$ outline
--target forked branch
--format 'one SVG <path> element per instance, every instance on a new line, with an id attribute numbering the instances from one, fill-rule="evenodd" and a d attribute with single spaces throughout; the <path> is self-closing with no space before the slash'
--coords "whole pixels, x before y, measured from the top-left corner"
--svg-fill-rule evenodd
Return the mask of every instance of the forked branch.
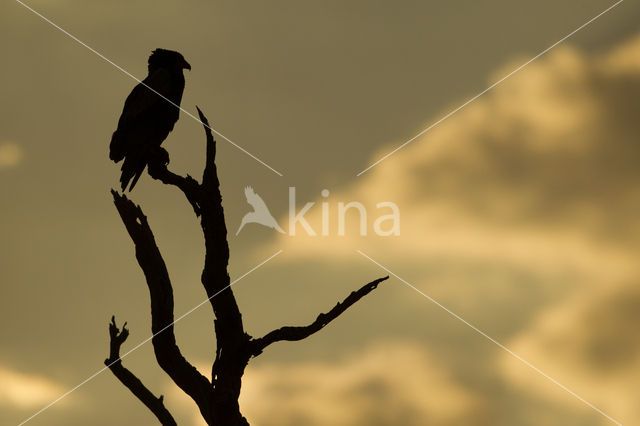
<path id="1" fill-rule="evenodd" d="M 149 290 L 151 302 L 151 318 L 153 336 L 152 342 L 158 363 L 171 379 L 201 407 L 208 405 L 210 382 L 198 370 L 183 357 L 177 344 L 174 332 L 174 309 L 173 292 L 167 269 L 146 218 L 140 207 L 136 205 L 125 196 L 112 191 L 114 202 L 125 226 L 135 246 L 136 259 L 144 273 Z"/>
<path id="2" fill-rule="evenodd" d="M 126 321 L 123 325 L 121 331 L 117 326 L 113 315 L 109 325 L 110 343 L 110 353 L 108 358 L 104 362 L 120 382 L 124 385 L 154 414 L 163 426 L 178 426 L 172 415 L 164 405 L 163 396 L 157 397 L 129 370 L 123 366 L 120 357 L 120 348 L 127 338 L 130 332 L 126 329 Z"/>
<path id="3" fill-rule="evenodd" d="M 149 173 L 156 180 L 180 188 L 200 219 L 205 245 L 205 258 L 201 281 L 215 314 L 216 355 L 210 380 L 203 376 L 182 356 L 174 334 L 174 311 L 173 290 L 167 269 L 146 218 L 141 209 L 125 196 L 112 190 L 114 202 L 135 247 L 136 258 L 145 275 L 150 295 L 154 353 L 158 363 L 177 385 L 194 400 L 207 424 L 218 426 L 249 426 L 248 421 L 241 415 L 238 401 L 243 373 L 251 357 L 257 356 L 270 344 L 283 340 L 294 341 L 305 339 L 320 330 L 373 290 L 389 277 L 380 278 L 365 285 L 352 293 L 326 313 L 319 314 L 315 321 L 306 326 L 287 326 L 277 329 L 258 339 L 252 339 L 244 330 L 242 316 L 231 288 L 228 272 L 229 251 L 222 199 L 215 160 L 216 144 L 205 115 L 198 109 L 206 138 L 206 162 L 201 184 L 190 176 L 183 177 L 168 170 L 169 156 L 165 149 L 158 149 L 147 165 Z M 110 356 L 105 362 L 114 373 L 158 418 L 163 425 L 175 425 L 175 422 L 162 403 L 162 397 L 157 398 L 130 372 L 121 365 L 118 350 L 129 334 L 124 325 L 120 332 L 113 318 L 110 325 L 111 347 Z"/>

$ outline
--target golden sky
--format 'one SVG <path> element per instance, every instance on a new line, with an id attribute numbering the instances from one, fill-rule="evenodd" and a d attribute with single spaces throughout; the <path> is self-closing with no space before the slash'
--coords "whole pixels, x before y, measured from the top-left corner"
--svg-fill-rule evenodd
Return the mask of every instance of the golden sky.
<path id="1" fill-rule="evenodd" d="M 283 324 L 304 324 L 364 283 L 387 273 L 355 251 L 368 255 L 622 424 L 639 424 L 640 340 L 640 273 L 636 260 L 640 247 L 640 147 L 640 54 L 639 5 L 628 0 L 360 177 L 358 172 L 614 3 L 600 1 L 304 2 L 119 1 L 31 0 L 31 6 L 133 74 L 143 79 L 148 55 L 156 46 L 179 50 L 191 64 L 182 105 L 191 114 L 200 105 L 213 127 L 285 175 L 278 176 L 218 137 L 218 164 L 229 231 L 232 280 L 281 249 L 283 253 L 233 286 L 249 333 L 257 336 Z M 101 368 L 108 353 L 107 323 L 112 314 L 129 324 L 132 333 L 123 351 L 150 336 L 148 293 L 129 239 L 108 194 L 118 181 L 118 168 L 107 157 L 109 139 L 134 81 L 15 2 L 8 0 L 0 6 L 2 60 L 0 95 L 0 242 L 0 424 L 17 424 Z M 394 277 L 324 330 L 306 341 L 272 346 L 248 367 L 240 403 L 252 426 L 460 425 L 589 426 L 616 424 L 530 368 Z M 182 195 L 144 175 L 131 196 L 146 212 L 173 280 L 178 316 L 206 298 L 199 283 L 203 254 L 200 229 Z M 32 425 L 153 425 L 154 417 L 108 372 L 104 372 L 28 423 Z M 306 218 L 319 230 L 321 201 L 330 203 L 332 236 L 288 236 L 253 224 L 233 236 L 248 208 L 243 187 L 252 186 L 286 229 L 288 186 L 296 186 L 298 204 L 316 202 Z M 393 200 L 402 212 L 399 237 L 335 235 L 337 202 L 361 201 L 375 220 L 375 203 Z M 194 405 L 175 388 L 154 361 L 151 346 L 146 344 L 123 361 L 155 392 L 165 394 L 168 407 L 184 425 L 198 425 Z M 183 114 L 166 143 L 173 171 L 199 176 L 203 165 L 204 141 L 201 125 Z M 177 338 L 186 356 L 206 372 L 215 348 L 209 306 L 204 306 L 176 325 Z"/>

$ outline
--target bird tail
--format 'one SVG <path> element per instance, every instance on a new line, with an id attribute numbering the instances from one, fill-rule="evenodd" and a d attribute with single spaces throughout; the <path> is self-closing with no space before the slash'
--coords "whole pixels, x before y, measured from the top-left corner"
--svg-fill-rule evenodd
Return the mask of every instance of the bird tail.
<path id="1" fill-rule="evenodd" d="M 133 177 L 133 178 L 129 187 L 129 192 L 131 192 L 144 171 L 144 167 L 140 169 L 139 169 Z"/>
<path id="2" fill-rule="evenodd" d="M 126 189 L 128 185 L 131 192 L 142 174 L 146 166 L 146 162 L 142 159 L 136 157 L 138 156 L 127 156 L 121 168 L 122 173 L 120 178 L 121 186 L 123 193 Z"/>

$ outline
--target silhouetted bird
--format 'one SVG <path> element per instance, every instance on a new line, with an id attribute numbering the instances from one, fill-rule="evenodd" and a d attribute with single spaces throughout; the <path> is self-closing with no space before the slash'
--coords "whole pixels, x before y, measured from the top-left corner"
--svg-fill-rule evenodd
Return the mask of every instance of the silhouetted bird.
<path id="1" fill-rule="evenodd" d="M 110 144 L 110 159 L 117 163 L 124 159 L 121 169 L 122 173 L 120 180 L 123 192 L 131 181 L 129 191 L 132 190 L 151 158 L 158 153 L 161 144 L 172 130 L 179 117 L 179 108 L 185 84 L 183 69 L 191 69 L 189 64 L 179 52 L 162 49 L 155 49 L 148 60 L 148 76 L 134 88 L 125 101 L 124 108 L 119 120 L 117 130 L 113 133 Z M 166 98 L 166 100 L 148 88 L 148 86 Z M 171 104 L 167 99 L 175 104 Z"/>
<path id="2" fill-rule="evenodd" d="M 248 204 L 253 207 L 254 211 L 247 213 L 242 219 L 241 224 L 236 233 L 237 236 L 242 228 L 249 223 L 256 223 L 275 229 L 281 233 L 285 233 L 270 212 L 262 198 L 250 187 L 245 187 L 245 194 Z"/>

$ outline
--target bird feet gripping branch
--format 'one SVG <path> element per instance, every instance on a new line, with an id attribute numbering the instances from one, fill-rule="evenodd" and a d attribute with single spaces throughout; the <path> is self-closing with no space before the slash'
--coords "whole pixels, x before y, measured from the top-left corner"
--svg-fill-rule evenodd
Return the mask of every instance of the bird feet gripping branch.
<path id="1" fill-rule="evenodd" d="M 148 163 L 149 174 L 153 176 L 154 172 L 164 169 L 166 169 L 170 162 L 169 154 L 167 150 L 159 146 L 152 149 L 150 155 Z"/>
<path id="2" fill-rule="evenodd" d="M 149 175 L 156 179 L 165 180 L 167 175 L 169 172 L 167 167 L 170 162 L 169 154 L 163 147 L 157 147 L 149 151 L 148 166 L 148 171 Z"/>

